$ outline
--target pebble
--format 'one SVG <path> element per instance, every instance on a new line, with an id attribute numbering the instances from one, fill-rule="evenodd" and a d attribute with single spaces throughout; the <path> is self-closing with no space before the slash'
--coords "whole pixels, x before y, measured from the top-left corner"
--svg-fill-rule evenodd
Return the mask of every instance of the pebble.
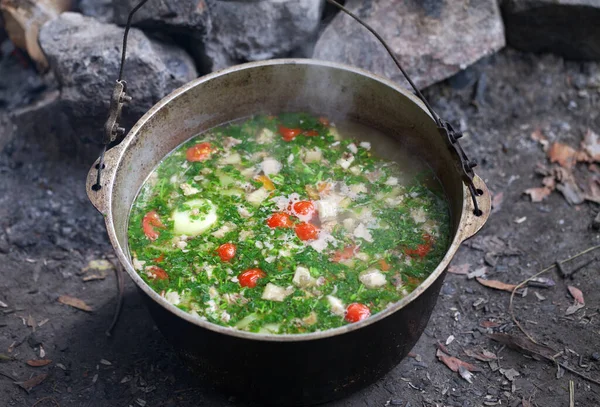
<path id="1" fill-rule="evenodd" d="M 593 354 L 592 352 L 591 358 L 595 361 L 600 361 L 600 353 L 596 352 L 594 352 Z"/>

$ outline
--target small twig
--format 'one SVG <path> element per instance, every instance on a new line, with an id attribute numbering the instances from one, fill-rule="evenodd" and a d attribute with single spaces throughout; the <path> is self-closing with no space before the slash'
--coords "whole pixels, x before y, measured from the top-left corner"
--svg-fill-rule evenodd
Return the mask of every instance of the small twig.
<path id="1" fill-rule="evenodd" d="M 37 405 L 43 401 L 47 400 L 51 400 L 56 406 L 60 407 L 60 405 L 58 401 L 52 397 L 50 396 L 46 396 L 48 397 L 44 397 L 35 402 L 32 406 L 33 407 L 37 406 Z"/>
<path id="2" fill-rule="evenodd" d="M 570 367 L 569 366 L 559 362 L 556 363 L 560 365 L 560 366 L 571 373 L 572 373 L 586 380 L 599 386 L 600 386 L 600 381 L 594 379 L 589 377 L 590 376 L 585 375 Z"/>
<path id="3" fill-rule="evenodd" d="M 555 268 L 559 264 L 561 265 L 576 259 L 576 258 L 600 248 L 600 244 L 586 249 L 579 253 L 565 260 L 559 261 L 552 265 L 531 276 L 520 283 L 516 285 L 511 294 L 509 305 L 509 311 L 511 315 L 513 321 L 526 336 L 530 340 L 534 343 L 539 344 L 523 327 L 516 318 L 514 313 L 513 302 L 516 291 L 523 286 L 533 279 L 538 277 L 543 274 Z"/>
<path id="4" fill-rule="evenodd" d="M 115 262 L 111 261 L 114 267 L 117 282 L 118 294 L 118 299 L 117 304 L 113 318 L 112 322 L 105 333 L 109 338 L 112 334 L 112 332 L 117 323 L 120 316 L 121 311 L 123 303 L 124 293 L 124 284 L 123 273 L 121 264 L 117 261 Z"/>
<path id="5" fill-rule="evenodd" d="M 571 379 L 569 383 L 570 397 L 570 407 L 575 407 L 574 394 L 574 383 Z"/>
<path id="6" fill-rule="evenodd" d="M 13 381 L 17 381 L 17 379 L 12 376 L 11 375 L 0 371 L 0 375 L 5 377 L 8 378 Z"/>

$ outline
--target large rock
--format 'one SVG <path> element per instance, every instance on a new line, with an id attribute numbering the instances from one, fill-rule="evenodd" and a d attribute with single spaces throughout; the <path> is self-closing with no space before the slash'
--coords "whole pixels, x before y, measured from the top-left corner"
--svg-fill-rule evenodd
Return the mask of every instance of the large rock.
<path id="1" fill-rule="evenodd" d="M 213 70 L 221 69 L 241 62 L 261 60 L 283 56 L 313 40 L 318 29 L 323 7 L 323 0 L 280 0 L 276 1 L 260 0 L 243 1 L 229 0 L 211 0 L 209 4 L 212 21 L 212 28 L 205 41 L 205 51 Z"/>
<path id="2" fill-rule="evenodd" d="M 59 83 L 61 111 L 69 117 L 73 131 L 80 134 L 80 138 L 101 141 L 101 128 L 107 116 L 110 96 L 118 75 L 123 29 L 115 25 L 102 23 L 93 18 L 70 12 L 62 14 L 58 19 L 47 22 L 42 28 L 39 39 L 41 47 L 48 58 L 51 69 Z M 197 74 L 193 61 L 186 52 L 174 46 L 148 38 L 144 33 L 137 29 L 131 29 L 129 36 L 127 54 L 123 78 L 128 83 L 128 92 L 133 98 L 133 102 L 124 109 L 124 123 L 127 128 L 155 103 L 174 89 L 195 78 Z"/>
<path id="3" fill-rule="evenodd" d="M 483 57 L 500 49 L 505 45 L 503 24 L 496 0 L 472 0 L 468 2 L 448 0 L 389 0 L 385 1 L 363 0 L 348 0 L 346 6 L 357 14 L 375 29 L 389 44 L 393 51 L 418 87 L 422 88 L 449 77 Z M 339 13 L 317 42 L 314 55 L 315 58 L 351 64 L 385 76 L 393 80 L 403 82 L 403 77 L 391 58 L 373 35 L 346 14 Z"/>
<path id="4" fill-rule="evenodd" d="M 132 21 L 133 25 L 146 28 L 157 29 L 188 34 L 195 36 L 202 36 L 211 30 L 211 19 L 208 6 L 205 0 L 179 0 L 175 1 L 155 0 L 150 0 L 136 12 Z M 139 0 L 113 0 L 114 21 L 120 25 L 125 25 L 130 12 L 139 2 Z"/>
<path id="5" fill-rule="evenodd" d="M 552 52 L 570 59 L 595 60 L 600 59 L 600 0 L 505 0 L 502 5 L 502 10 L 506 27 L 507 43 L 517 49 L 532 52 Z"/>
<path id="6" fill-rule="evenodd" d="M 85 15 L 93 17 L 102 22 L 108 23 L 113 22 L 114 18 L 113 5 L 112 0 L 79 0 L 77 7 L 80 12 Z"/>

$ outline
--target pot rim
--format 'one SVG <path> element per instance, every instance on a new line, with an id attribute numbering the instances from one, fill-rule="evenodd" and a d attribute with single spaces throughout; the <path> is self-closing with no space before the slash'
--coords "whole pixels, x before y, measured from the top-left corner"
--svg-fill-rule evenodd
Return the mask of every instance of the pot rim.
<path id="1" fill-rule="evenodd" d="M 463 204 L 457 230 L 445 255 L 428 277 L 412 292 L 390 307 L 362 321 L 340 327 L 317 332 L 301 334 L 262 334 L 243 331 L 230 327 L 224 327 L 201 319 L 178 308 L 167 301 L 149 286 L 134 269 L 130 259 L 128 247 L 122 248 L 117 238 L 112 217 L 112 195 L 115 177 L 125 152 L 149 119 L 172 101 L 192 88 L 219 77 L 239 71 L 265 66 L 282 65 L 304 65 L 325 67 L 341 70 L 365 77 L 378 82 L 400 93 L 415 103 L 434 121 L 423 102 L 406 89 L 388 79 L 362 69 L 339 63 L 309 59 L 275 59 L 266 61 L 252 62 L 231 67 L 198 78 L 173 91 L 158 102 L 139 119 L 121 143 L 107 152 L 107 159 L 115 153 L 113 168 L 106 179 L 107 185 L 100 191 L 92 191 L 91 186 L 95 178 L 95 167 L 98 162 L 94 163 L 88 175 L 87 190 L 91 201 L 104 214 L 108 235 L 119 259 L 130 277 L 143 292 L 167 310 L 190 323 L 217 333 L 250 340 L 274 342 L 296 342 L 323 339 L 356 331 L 379 321 L 400 310 L 413 301 L 436 281 L 443 274 L 462 242 L 477 232 L 486 223 L 491 207 L 488 189 L 477 175 L 474 180 L 476 187 L 484 192 L 479 202 L 484 214 L 478 217 L 473 216 L 473 207 L 466 184 L 462 184 L 462 198 Z M 100 209 L 102 205 L 99 201 L 103 201 L 104 207 Z"/>

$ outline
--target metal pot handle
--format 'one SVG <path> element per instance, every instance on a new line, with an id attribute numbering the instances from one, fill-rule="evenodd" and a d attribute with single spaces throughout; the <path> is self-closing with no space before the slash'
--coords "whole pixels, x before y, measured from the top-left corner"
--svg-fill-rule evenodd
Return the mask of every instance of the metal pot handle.
<path id="1" fill-rule="evenodd" d="M 86 185 L 86 189 L 88 197 L 91 202 L 96 209 L 105 216 L 108 216 L 109 210 L 111 187 L 117 168 L 117 164 L 124 145 L 118 145 L 102 153 L 102 154 L 94 163 L 87 174 Z M 100 180 L 97 174 L 102 173 L 102 177 Z M 102 162 L 102 169 L 99 168 Z"/>
<path id="2" fill-rule="evenodd" d="M 464 217 L 461 223 L 459 233 L 461 234 L 460 238 L 461 242 L 470 238 L 476 234 L 483 226 L 489 218 L 491 210 L 491 197 L 488 188 L 482 179 L 478 176 L 473 176 L 473 183 L 478 195 L 478 207 L 481 212 L 479 216 L 475 213 L 476 209 L 472 200 L 466 200 L 467 209 Z"/>
<path id="3" fill-rule="evenodd" d="M 351 17 L 373 34 L 384 47 L 412 88 L 417 96 L 424 104 L 436 123 L 441 136 L 447 141 L 448 145 L 460 162 L 459 172 L 472 197 L 473 216 L 482 218 L 481 226 L 489 215 L 489 204 L 490 198 L 486 188 L 480 188 L 475 185 L 476 175 L 472 169 L 477 165 L 475 161 L 469 159 L 460 145 L 459 140 L 462 136 L 461 132 L 454 129 L 450 123 L 443 119 L 435 112 L 426 99 L 402 67 L 400 62 L 384 39 L 371 27 L 356 15 L 334 0 L 326 0 L 333 5 Z M 96 165 L 96 182 L 88 186 L 88 195 L 98 191 L 102 188 L 101 175 L 105 167 L 104 156 L 107 151 L 107 147 L 119 137 L 125 135 L 126 130 L 119 126 L 119 122 L 123 106 L 131 101 L 131 97 L 126 94 L 127 87 L 125 82 L 122 78 L 126 55 L 127 39 L 134 14 L 149 0 L 141 0 L 129 13 L 124 33 L 119 76 L 112 94 L 109 116 L 105 125 L 105 136 L 103 149 Z M 95 200 L 90 196 L 91 201 Z"/>

